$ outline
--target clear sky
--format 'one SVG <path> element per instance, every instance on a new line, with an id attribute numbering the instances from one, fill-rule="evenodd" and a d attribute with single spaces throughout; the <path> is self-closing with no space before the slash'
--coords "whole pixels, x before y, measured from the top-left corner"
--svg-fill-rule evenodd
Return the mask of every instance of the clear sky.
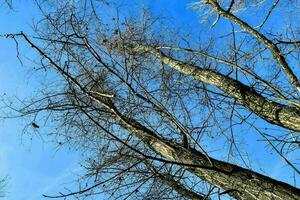
<path id="1" fill-rule="evenodd" d="M 48 143 L 45 143 L 39 138 L 35 136 L 31 142 L 30 137 L 22 135 L 23 124 L 20 119 L 9 119 L 11 120 L 0 121 L 0 175 L 8 175 L 9 179 L 8 184 L 6 189 L 7 193 L 5 200 L 37 200 L 42 199 L 42 194 L 56 192 L 61 188 L 63 183 L 73 180 L 69 177 L 72 172 L 78 172 L 78 156 L 76 152 L 71 152 L 67 150 L 63 150 L 56 151 L 56 147 Z M 5 93 L 8 96 L 26 96 L 34 90 L 34 77 L 32 77 L 27 64 L 22 67 L 16 58 L 16 51 L 14 41 L 8 40 L 0 39 L 0 97 Z M 37 15 L 32 5 L 27 1 L 18 1 L 15 6 L 16 12 L 10 12 L 3 7 L 0 7 L 0 33 L 13 33 L 21 31 L 30 32 L 30 27 L 33 17 Z"/>
<path id="2" fill-rule="evenodd" d="M 53 144 L 45 143 L 38 137 L 30 138 L 21 134 L 23 126 L 22 120 L 18 119 L 9 119 L 11 120 L 0 121 L 0 175 L 9 175 L 9 183 L 7 187 L 7 196 L 4 200 L 35 200 L 42 199 L 41 195 L 47 193 L 54 194 L 59 191 L 63 184 L 72 180 L 72 173 L 79 173 L 80 170 L 77 163 L 80 159 L 78 152 L 72 152 L 67 149 L 62 149 L 56 152 L 56 148 Z M 16 57 L 16 50 L 14 42 L 11 40 L 0 39 L 0 98 L 4 93 L 8 96 L 16 96 L 23 97 L 34 91 L 36 82 L 27 65 L 21 66 Z M 15 12 L 8 11 L 4 7 L 0 7 L 0 34 L 7 33 L 15 33 L 21 31 L 30 33 L 32 20 L 38 16 L 34 6 L 27 1 L 19 0 L 15 6 Z M 182 25 L 186 24 L 200 26 L 199 19 L 195 13 L 187 9 L 187 1 L 154 0 L 150 2 L 152 7 L 156 12 L 166 11 L 177 19 L 177 23 Z M 271 164 L 269 166 L 269 174 L 275 178 L 279 178 L 283 180 L 291 180 L 290 177 L 286 177 L 284 169 L 278 158 L 268 157 L 262 152 L 265 150 L 259 147 L 255 147 L 250 144 L 249 148 L 252 148 L 252 153 L 257 153 L 257 163 L 266 161 Z"/>
<path id="3" fill-rule="evenodd" d="M 80 169 L 77 164 L 80 159 L 78 153 L 62 149 L 56 152 L 56 145 L 45 143 L 38 137 L 34 137 L 31 141 L 29 137 L 22 135 L 23 123 L 21 119 L 9 119 L 11 120 L 0 121 L 0 175 L 9 175 L 9 180 L 6 190 L 8 195 L 2 200 L 37 200 L 42 199 L 42 194 L 56 194 L 63 188 L 64 183 L 68 183 L 75 178 L 72 174 L 77 173 Z M 11 96 L 25 97 L 34 91 L 35 78 L 30 71 L 30 67 L 26 63 L 22 67 L 16 57 L 16 48 L 15 44 L 12 40 L 0 39 L 0 97 L 4 94 Z M 23 31 L 30 34 L 32 21 L 38 17 L 38 13 L 34 5 L 28 1 L 15 1 L 14 8 L 14 12 L 8 10 L 4 7 L 0 7 L 0 34 L 7 33 L 15 33 Z M 165 1 L 155 0 L 151 2 L 153 9 L 159 9 L 164 12 L 168 11 L 172 15 L 176 16 L 180 19 L 178 23 L 184 24 L 186 19 L 177 16 L 184 12 L 185 15 L 196 16 L 196 14 L 191 12 L 187 12 L 186 6 L 188 1 Z M 162 6 L 168 4 L 168 7 Z"/>

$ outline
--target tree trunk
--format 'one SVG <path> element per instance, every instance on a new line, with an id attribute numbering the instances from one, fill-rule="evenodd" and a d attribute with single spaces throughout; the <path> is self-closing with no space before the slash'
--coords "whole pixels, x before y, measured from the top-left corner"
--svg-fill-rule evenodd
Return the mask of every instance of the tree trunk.
<path id="1" fill-rule="evenodd" d="M 275 102 L 269 100 L 264 97 L 258 93 L 253 89 L 239 81 L 233 79 L 229 77 L 223 75 L 213 70 L 209 69 L 202 69 L 196 66 L 190 64 L 184 63 L 180 61 L 165 55 L 162 51 L 150 46 L 144 46 L 140 45 L 140 46 L 134 48 L 134 51 L 142 51 L 151 53 L 156 56 L 159 60 L 168 65 L 174 69 L 185 75 L 192 77 L 195 79 L 214 86 L 221 90 L 230 96 L 237 100 L 237 102 L 250 110 L 263 119 L 273 124 L 296 131 L 300 131 L 300 110 L 297 108 L 292 106 L 288 106 Z"/>
<path id="2" fill-rule="evenodd" d="M 154 151 L 159 154 L 170 162 L 181 165 L 186 166 L 190 172 L 213 185 L 224 190 L 223 194 L 227 194 L 238 199 L 251 200 L 261 199 L 266 200 L 282 199 L 283 200 L 296 200 L 300 199 L 300 190 L 290 185 L 273 179 L 255 172 L 232 164 L 217 160 L 207 156 L 192 148 L 187 148 L 179 144 L 160 138 L 157 134 L 133 119 L 123 116 L 112 104 L 110 107 L 115 114 L 117 119 L 122 126 L 139 138 Z"/>

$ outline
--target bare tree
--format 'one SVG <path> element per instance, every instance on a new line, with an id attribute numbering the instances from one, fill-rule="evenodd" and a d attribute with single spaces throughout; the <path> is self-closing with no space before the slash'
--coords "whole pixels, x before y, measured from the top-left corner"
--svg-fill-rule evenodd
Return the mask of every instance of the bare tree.
<path id="1" fill-rule="evenodd" d="M 293 7 L 297 3 L 275 1 L 271 6 L 258 1 L 232 1 L 202 0 L 190 6 L 203 15 L 207 23 L 203 25 L 203 33 L 195 33 L 172 26 L 171 22 L 160 17 L 153 16 L 149 10 L 136 6 L 140 10 L 135 14 L 126 13 L 125 6 L 119 6 L 109 1 L 81 1 L 76 3 L 67 1 L 56 3 L 44 1 L 37 3 L 45 18 L 35 25 L 36 35 L 30 36 L 24 33 L 5 35 L 18 41 L 23 40 L 37 52 L 41 62 L 35 72 L 46 74 L 50 77 L 39 97 L 21 103 L 26 105 L 17 107 L 17 114 L 30 120 L 26 130 L 42 129 L 41 124 L 50 124 L 53 129 L 49 135 L 60 145 L 68 145 L 83 152 L 85 160 L 82 165 L 86 170 L 86 174 L 80 178 L 78 191 L 66 191 L 54 196 L 44 195 L 53 198 L 64 198 L 71 197 L 84 198 L 102 194 L 112 199 L 212 199 L 216 198 L 257 199 L 300 199 L 300 191 L 297 187 L 279 181 L 253 170 L 245 152 L 239 142 L 250 132 L 262 140 L 291 168 L 296 176 L 300 175 L 297 159 L 292 159 L 287 156 L 299 150 L 300 108 L 299 59 L 299 32 L 292 22 L 287 28 L 281 24 L 274 33 L 266 24 L 272 21 L 273 12 L 286 6 Z M 258 11 L 265 13 L 257 26 L 251 25 L 238 16 Z M 219 27 L 223 28 L 218 35 L 210 38 L 203 37 Z M 113 5 L 113 12 L 105 12 L 109 7 Z M 212 151 L 219 148 L 219 157 Z M 294 13 L 281 11 L 288 16 Z M 246 6 L 256 5 L 255 9 Z"/>

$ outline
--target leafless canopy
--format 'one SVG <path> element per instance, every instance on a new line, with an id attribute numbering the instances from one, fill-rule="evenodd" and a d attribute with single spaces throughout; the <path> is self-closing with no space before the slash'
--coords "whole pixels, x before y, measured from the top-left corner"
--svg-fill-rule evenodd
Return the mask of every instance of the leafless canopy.
<path id="1" fill-rule="evenodd" d="M 299 29 L 294 21 L 277 22 L 279 13 L 284 21 L 300 13 L 296 1 L 263 1 L 205 0 L 190 4 L 191 12 L 198 12 L 203 23 L 189 29 L 183 29 L 163 14 L 158 16 L 140 5 L 131 5 L 132 13 L 127 5 L 118 5 L 111 1 L 82 0 L 75 3 L 71 1 L 48 1 L 36 2 L 44 18 L 35 24 L 35 36 L 24 33 L 9 34 L 5 37 L 26 42 L 37 53 L 40 60 L 36 73 L 46 74 L 49 78 L 41 92 L 35 100 L 24 101 L 25 106 L 13 105 L 19 115 L 31 120 L 27 130 L 43 132 L 51 127 L 49 135 L 61 146 L 69 146 L 83 152 L 84 160 L 82 166 L 86 173 L 79 179 L 79 190 L 62 191 L 57 195 L 44 195 L 50 198 L 87 198 L 102 194 L 108 199 L 212 199 L 216 198 L 257 199 L 300 199 L 300 191 L 297 187 L 281 182 L 257 172 L 256 158 L 251 153 L 256 147 L 267 146 L 261 154 L 266 155 L 273 151 L 293 173 L 296 180 L 299 175 L 299 165 L 296 157 L 299 146 L 300 117 L 299 46 L 300 42 Z M 277 21 L 276 27 L 271 25 Z"/>

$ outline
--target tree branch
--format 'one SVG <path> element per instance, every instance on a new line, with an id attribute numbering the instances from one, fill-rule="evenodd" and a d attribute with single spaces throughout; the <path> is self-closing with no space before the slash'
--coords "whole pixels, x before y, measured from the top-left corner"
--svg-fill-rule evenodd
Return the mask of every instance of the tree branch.
<path id="1" fill-rule="evenodd" d="M 229 12 L 228 12 L 222 8 L 216 0 L 207 0 L 206 2 L 220 15 L 239 25 L 245 30 L 254 36 L 270 50 L 273 56 L 281 67 L 287 76 L 291 84 L 300 92 L 300 83 L 297 77 L 294 73 L 290 66 L 288 64 L 286 60 L 277 46 L 270 40 L 253 28 L 248 24 Z"/>
<path id="2" fill-rule="evenodd" d="M 218 88 L 235 99 L 241 104 L 265 120 L 273 124 L 296 131 L 300 131 L 300 110 L 295 107 L 283 105 L 276 102 L 271 101 L 267 99 L 248 86 L 243 84 L 243 83 L 221 74 L 220 73 L 210 69 L 203 69 L 193 65 L 186 63 L 180 61 L 166 55 L 162 51 L 150 46 L 146 46 L 140 45 L 132 49 L 136 51 L 148 52 L 156 56 L 159 60 L 175 69 L 183 74 L 193 77 L 195 79 L 214 86 Z"/>

